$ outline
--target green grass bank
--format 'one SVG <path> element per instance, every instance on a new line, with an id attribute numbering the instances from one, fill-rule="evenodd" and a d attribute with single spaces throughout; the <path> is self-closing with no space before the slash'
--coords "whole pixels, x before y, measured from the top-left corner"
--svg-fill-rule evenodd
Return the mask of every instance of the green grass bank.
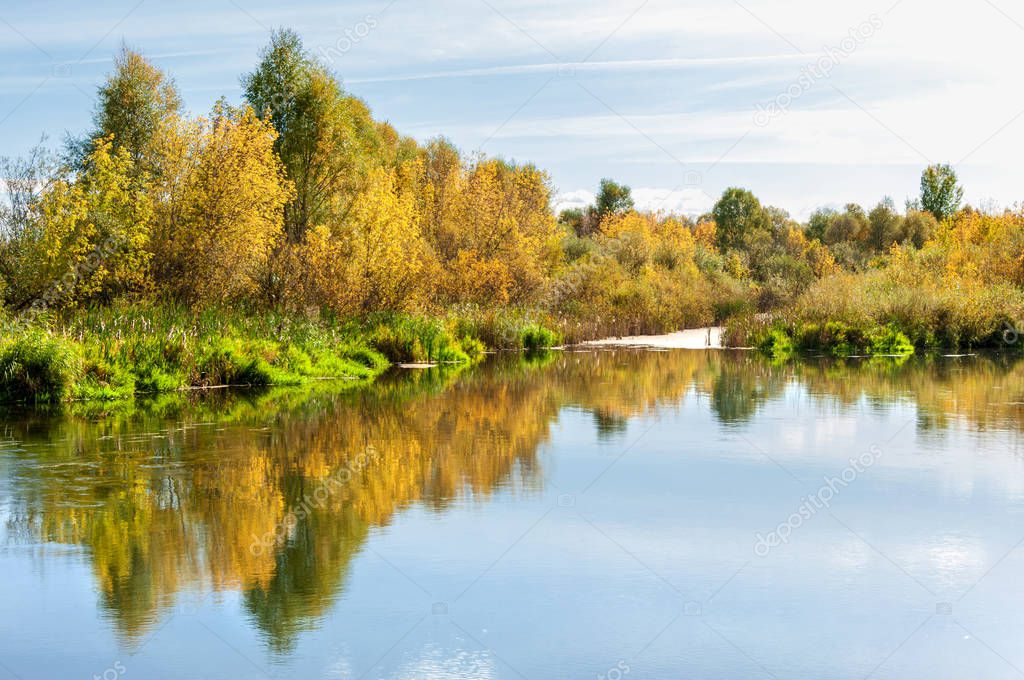
<path id="1" fill-rule="evenodd" d="M 232 386 L 298 386 L 321 380 L 343 380 L 358 384 L 370 382 L 396 363 L 437 363 L 466 364 L 478 361 L 488 349 L 536 350 L 557 345 L 561 337 L 524 313 L 466 314 L 437 318 L 400 314 L 378 314 L 356 319 L 339 319 L 329 316 L 217 309 L 196 312 L 180 306 L 111 306 L 30 320 L 9 314 L 0 319 L 0 403 L 48 403 L 99 400 L 104 401 L 130 400 L 137 395 Z"/>

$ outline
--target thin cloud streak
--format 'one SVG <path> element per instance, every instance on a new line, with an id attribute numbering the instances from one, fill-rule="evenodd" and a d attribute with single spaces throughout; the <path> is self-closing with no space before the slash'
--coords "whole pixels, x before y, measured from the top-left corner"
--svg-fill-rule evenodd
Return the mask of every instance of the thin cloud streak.
<path id="1" fill-rule="evenodd" d="M 729 57 L 657 59 L 643 59 L 560 64 L 554 62 L 440 71 L 412 74 L 386 75 L 346 79 L 347 84 L 383 83 L 441 79 L 497 76 L 510 76 L 557 72 L 559 67 L 570 66 L 575 72 L 646 71 L 681 70 L 709 67 L 796 62 L 807 59 L 798 55 L 764 55 Z"/>

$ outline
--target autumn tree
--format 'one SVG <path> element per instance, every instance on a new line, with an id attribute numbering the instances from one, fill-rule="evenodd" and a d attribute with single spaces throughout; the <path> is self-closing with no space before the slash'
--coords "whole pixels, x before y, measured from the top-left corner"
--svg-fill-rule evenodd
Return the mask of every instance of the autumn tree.
<path id="1" fill-rule="evenodd" d="M 404 170 L 403 175 L 408 175 L 411 180 L 414 173 L 407 172 L 414 167 L 413 162 L 420 158 L 421 152 L 420 146 L 414 138 L 409 136 L 400 134 L 394 126 L 387 122 L 376 122 L 376 128 L 379 141 L 378 154 L 380 162 L 383 166 L 395 170 Z M 402 188 L 413 188 L 411 184 Z"/>
<path id="2" fill-rule="evenodd" d="M 661 219 L 657 214 L 628 212 L 608 219 L 602 223 L 601 231 L 602 243 L 626 269 L 634 273 L 639 273 L 646 267 L 657 267 L 696 278 L 698 272 L 694 260 L 696 249 L 696 241 L 693 233 L 683 221 L 673 217 Z"/>
<path id="3" fill-rule="evenodd" d="M 441 294 L 450 301 L 472 301 L 498 303 L 527 300 L 540 286 L 560 257 L 558 234 L 555 220 L 550 210 L 551 190 L 549 177 L 532 165 L 518 165 L 495 159 L 480 158 L 464 171 L 454 184 L 454 195 L 446 206 L 438 234 L 437 248 L 443 267 L 448 272 Z"/>
<path id="4" fill-rule="evenodd" d="M 157 231 L 154 243 L 156 273 L 163 288 L 191 301 L 222 302 L 256 293 L 272 252 L 283 236 L 284 207 L 294 194 L 274 150 L 275 130 L 248 108 L 235 108 L 219 101 L 210 118 L 183 122 L 163 139 L 161 151 L 168 160 L 168 170 L 159 180 L 157 191 L 163 199 L 158 209 Z"/>
<path id="5" fill-rule="evenodd" d="M 368 177 L 367 189 L 359 194 L 353 207 L 344 221 L 312 227 L 303 242 L 290 253 L 296 261 L 287 269 L 289 295 L 304 303 L 328 308 L 340 314 L 350 315 L 373 311 L 407 309 L 420 299 L 423 289 L 420 279 L 424 267 L 426 248 L 421 235 L 415 194 L 399 189 L 399 171 L 379 168 Z"/>
<path id="6" fill-rule="evenodd" d="M 66 174 L 37 157 L 21 167 L 21 178 L 41 182 L 41 188 L 31 190 L 15 181 L 10 214 L 15 230 L 6 232 L 4 254 L 0 262 L 10 283 L 8 298 L 15 309 L 36 303 L 50 307 L 64 307 L 88 300 L 109 298 L 144 289 L 149 257 L 148 251 L 153 205 L 149 185 L 135 179 L 135 165 L 126 148 L 115 149 L 110 138 L 95 140 L 84 167 L 76 173 Z"/>
<path id="7" fill-rule="evenodd" d="M 446 138 L 436 138 L 426 143 L 421 152 L 422 162 L 421 186 L 418 192 L 420 199 L 420 210 L 424 233 L 434 247 L 444 259 L 452 259 L 457 252 L 456 234 L 445 226 L 454 213 L 454 203 L 463 185 L 463 163 L 459 150 Z"/>
<path id="8" fill-rule="evenodd" d="M 142 290 L 147 282 L 150 234 L 155 197 L 150 179 L 159 172 L 160 161 L 156 142 L 164 130 L 174 126 L 182 103 L 172 80 L 137 52 L 124 47 L 115 60 L 114 70 L 99 89 L 92 132 L 82 140 L 70 142 L 66 167 L 59 166 L 37 149 L 26 162 L 8 168 L 9 209 L 4 221 L 12 224 L 14 229 L 7 229 L 5 254 L 0 255 L 0 270 L 17 270 L 17 274 L 9 273 L 4 277 L 15 282 L 7 290 L 15 305 L 27 305 L 32 297 L 49 296 L 51 304 L 67 305 L 82 300 L 111 297 Z"/>
<path id="9" fill-rule="evenodd" d="M 351 288 L 360 295 L 362 310 L 402 310 L 416 295 L 416 280 L 422 268 L 423 251 L 414 195 L 396 190 L 397 173 L 391 170 L 377 169 L 370 174 L 366 191 L 360 193 L 347 218 L 339 227 L 341 240 L 345 247 L 345 254 L 351 265 Z"/>
<path id="10" fill-rule="evenodd" d="M 31 294 L 23 291 L 37 287 L 34 282 L 36 262 L 31 255 L 39 237 L 38 206 L 40 197 L 55 182 L 60 179 L 58 159 L 41 143 L 33 148 L 27 158 L 5 158 L 0 161 L 0 175 L 3 179 L 3 200 L 0 204 L 0 301 L 5 301 L 16 307 L 22 306 Z"/>

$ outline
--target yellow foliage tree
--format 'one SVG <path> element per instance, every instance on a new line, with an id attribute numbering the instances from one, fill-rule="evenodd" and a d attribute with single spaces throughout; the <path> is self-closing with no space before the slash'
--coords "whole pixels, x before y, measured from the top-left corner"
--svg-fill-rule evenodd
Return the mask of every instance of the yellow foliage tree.
<path id="1" fill-rule="evenodd" d="M 693 234 L 696 241 L 709 251 L 717 251 L 717 226 L 713 220 L 705 220 L 696 224 L 693 230 Z"/>
<path id="2" fill-rule="evenodd" d="M 551 192 L 547 175 L 532 166 L 520 166 L 494 159 L 480 159 L 468 168 L 455 168 L 451 154 L 447 153 L 440 156 L 435 167 L 428 166 L 426 174 L 427 220 L 434 248 L 445 274 L 439 282 L 440 298 L 450 302 L 526 301 L 537 291 L 561 258 L 556 221 L 550 209 Z M 488 273 L 482 287 L 474 277 L 482 271 Z"/>
<path id="3" fill-rule="evenodd" d="M 114 150 L 110 137 L 96 140 L 83 168 L 75 176 L 54 180 L 31 207 L 27 221 L 15 237 L 13 248 L 19 275 L 13 282 L 16 289 L 12 291 L 22 304 L 43 304 L 48 307 L 65 307 L 90 299 L 107 298 L 141 289 L 145 286 L 151 223 L 153 215 L 152 202 L 145 177 L 136 177 L 134 164 L 126 149 Z"/>
<path id="4" fill-rule="evenodd" d="M 630 212 L 623 215 L 610 216 L 602 222 L 600 236 L 602 242 L 627 268 L 639 273 L 645 267 L 656 266 L 684 277 L 695 277 L 699 275 L 695 262 L 697 242 L 692 231 L 676 218 L 663 218 L 657 214 Z"/>
<path id="5" fill-rule="evenodd" d="M 327 307 L 340 314 L 347 315 L 380 310 L 407 310 L 420 299 L 425 249 L 420 229 L 415 196 L 399 187 L 404 175 L 417 172 L 415 167 L 404 167 L 397 170 L 375 169 L 366 177 L 364 190 L 359 193 L 343 219 L 339 218 L 332 224 L 312 227 L 298 246 L 286 246 L 286 261 L 282 267 L 290 301 L 299 306 Z M 415 166 L 419 162 L 411 161 L 405 166 Z"/>
<path id="6" fill-rule="evenodd" d="M 959 280 L 976 278 L 979 284 L 988 285 L 1007 281 L 1018 285 L 1024 285 L 1024 214 L 1010 212 L 1000 215 L 987 215 L 970 209 L 959 212 L 948 226 L 937 233 L 934 239 L 925 246 L 925 252 L 941 253 L 944 260 L 946 278 Z"/>
<path id="7" fill-rule="evenodd" d="M 255 293 L 268 267 L 269 258 L 283 235 L 283 210 L 294 192 L 273 147 L 276 134 L 270 124 L 257 117 L 251 108 L 237 109 L 220 102 L 214 108 L 212 118 L 184 121 L 161 140 L 165 171 L 159 179 L 158 237 L 155 241 L 156 270 L 161 283 L 184 298 L 192 301 L 223 302 Z"/>
<path id="8" fill-rule="evenodd" d="M 397 186 L 398 173 L 392 170 L 376 169 L 369 173 L 365 189 L 356 198 L 347 218 L 335 230 L 342 247 L 343 256 L 349 264 L 349 283 L 353 294 L 357 295 L 363 311 L 404 309 L 417 295 L 416 285 L 423 266 L 423 249 L 415 199 L 412 194 L 400 191 Z"/>

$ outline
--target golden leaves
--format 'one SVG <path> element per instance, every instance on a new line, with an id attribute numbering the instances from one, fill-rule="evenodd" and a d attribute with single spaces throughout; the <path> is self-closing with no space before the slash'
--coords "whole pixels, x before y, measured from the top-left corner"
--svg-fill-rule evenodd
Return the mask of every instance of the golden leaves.
<path id="1" fill-rule="evenodd" d="M 273 148 L 275 134 L 271 125 L 257 117 L 251 109 L 236 109 L 218 103 L 211 118 L 185 122 L 163 142 L 164 157 L 168 171 L 160 178 L 160 190 L 165 200 L 158 208 L 160 239 L 156 244 L 158 283 L 193 301 L 223 302 L 256 293 L 272 252 L 283 236 L 284 207 L 293 196 L 293 189 Z"/>

